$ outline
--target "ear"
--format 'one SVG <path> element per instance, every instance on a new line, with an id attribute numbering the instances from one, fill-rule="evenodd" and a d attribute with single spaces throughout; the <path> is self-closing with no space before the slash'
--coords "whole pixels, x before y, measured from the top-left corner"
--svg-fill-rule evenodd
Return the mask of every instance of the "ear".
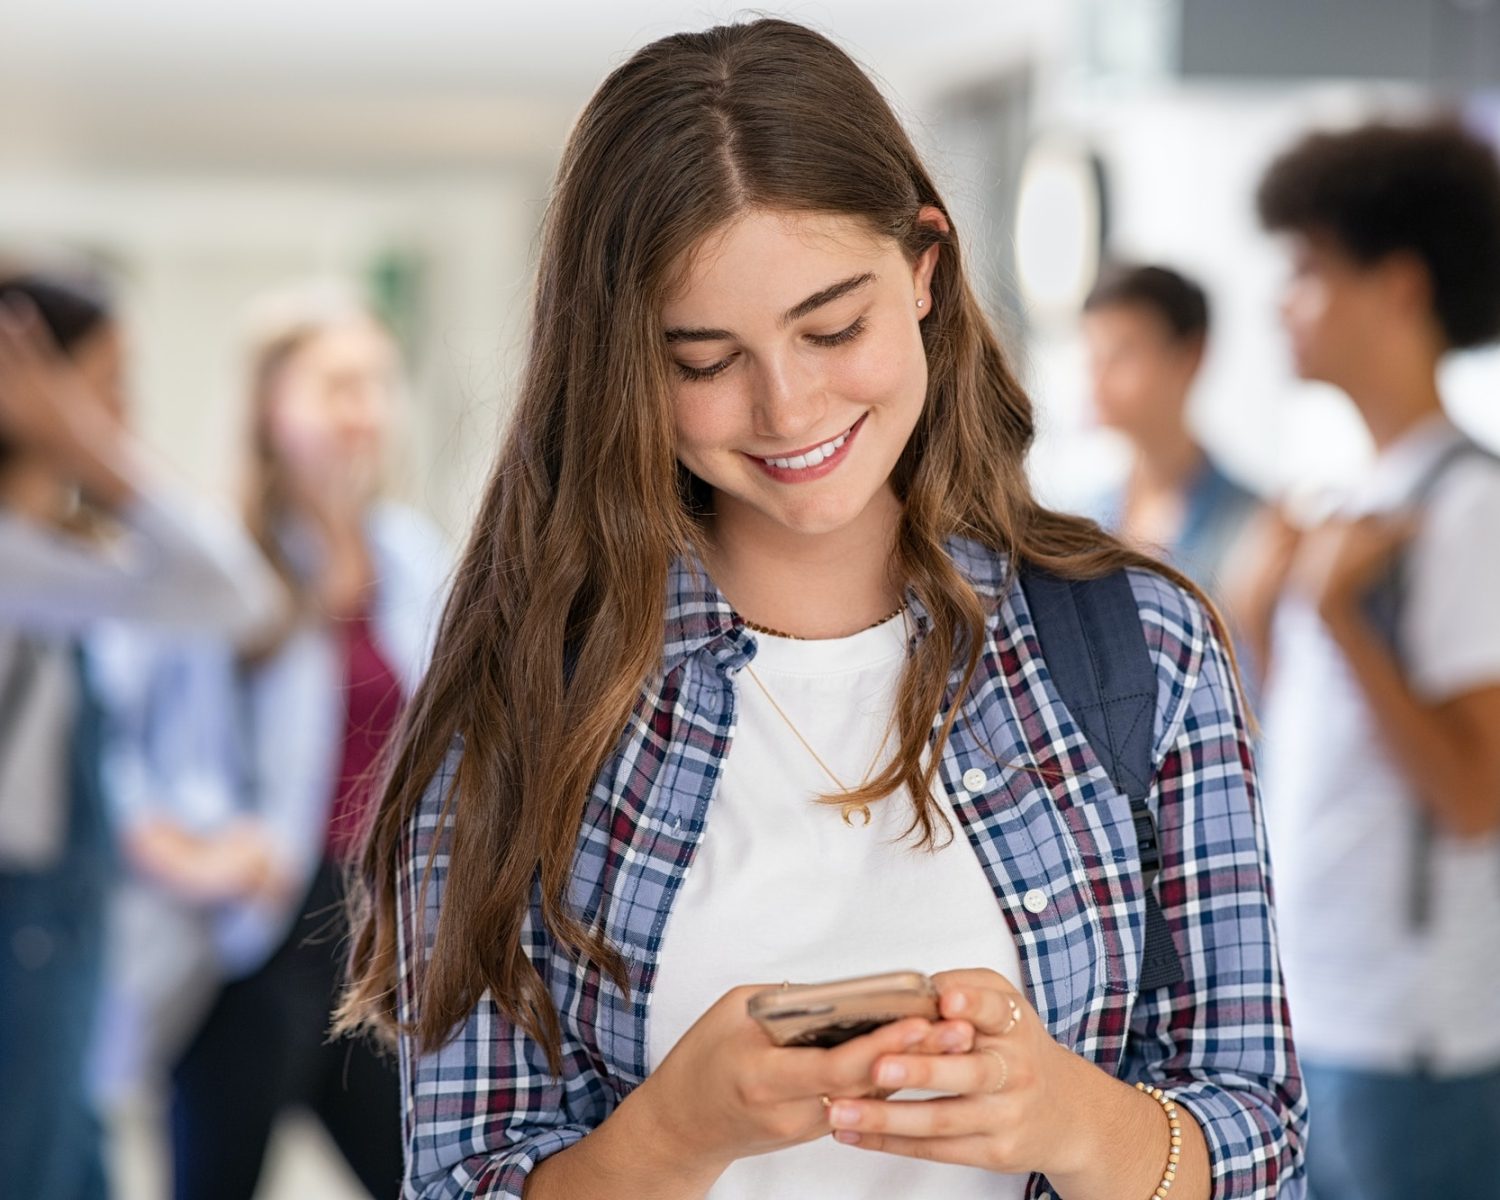
<path id="1" fill-rule="evenodd" d="M 931 283 L 937 266 L 941 245 L 933 244 L 919 255 L 913 265 L 913 286 L 914 300 L 918 302 L 918 319 L 923 320 L 932 310 L 932 298 Z M 943 212 L 934 205 L 924 205 L 918 213 L 917 224 L 927 225 L 945 234 L 951 231 L 951 226 Z"/>
<path id="2" fill-rule="evenodd" d="M 1182 343 L 1179 350 L 1183 374 L 1190 380 L 1197 375 L 1202 366 L 1206 354 L 1207 344 L 1207 336 L 1199 335 Z"/>
<path id="3" fill-rule="evenodd" d="M 1435 319 L 1435 300 L 1433 283 L 1429 267 L 1417 254 L 1404 250 L 1391 253 L 1378 266 L 1386 295 L 1394 308 L 1402 315 L 1426 323 Z"/>

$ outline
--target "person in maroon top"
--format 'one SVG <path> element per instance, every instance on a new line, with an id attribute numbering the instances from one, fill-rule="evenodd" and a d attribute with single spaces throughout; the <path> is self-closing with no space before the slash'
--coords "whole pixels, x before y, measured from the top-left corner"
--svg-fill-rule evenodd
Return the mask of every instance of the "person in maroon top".
<path id="1" fill-rule="evenodd" d="M 373 798 L 378 761 L 403 709 L 401 682 L 382 652 L 368 613 L 363 611 L 341 622 L 345 662 L 345 691 L 347 712 L 337 786 L 328 824 L 328 855 L 340 863 L 348 862 L 359 850 Z"/>
<path id="2" fill-rule="evenodd" d="M 343 976 L 343 871 L 360 844 L 383 749 L 424 667 L 448 561 L 440 540 L 422 519 L 380 497 L 396 397 L 397 359 L 393 339 L 367 312 L 338 292 L 305 289 L 267 302 L 250 364 L 254 459 L 246 522 L 295 600 L 293 616 L 265 642 L 237 655 L 221 654 L 223 670 L 203 670 L 204 648 L 175 652 L 190 661 L 198 697 L 144 721 L 161 781 L 146 812 L 131 815 L 127 847 L 139 872 L 214 917 L 222 976 L 171 1065 L 174 1194 L 177 1200 L 250 1200 L 277 1116 L 295 1105 L 312 1110 L 371 1195 L 394 1195 L 402 1175 L 399 1099 L 394 1065 L 361 1042 L 328 1040 L 332 1006 Z M 188 794 L 201 803 L 204 776 L 218 779 L 227 798 L 215 813 L 189 812 Z M 233 736 L 190 736 L 197 725 L 214 734 L 227 723 Z M 215 761 L 204 764 L 198 746 L 213 744 Z"/>

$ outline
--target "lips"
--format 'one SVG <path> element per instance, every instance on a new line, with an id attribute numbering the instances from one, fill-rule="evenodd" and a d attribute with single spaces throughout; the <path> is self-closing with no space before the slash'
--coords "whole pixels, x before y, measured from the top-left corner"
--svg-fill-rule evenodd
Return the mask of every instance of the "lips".
<path id="1" fill-rule="evenodd" d="M 835 437 L 784 456 L 761 457 L 748 454 L 744 456 L 767 476 L 778 483 L 787 484 L 809 483 L 823 478 L 836 470 L 852 452 L 854 443 L 867 417 L 867 412 L 848 429 Z"/>
<path id="2" fill-rule="evenodd" d="M 784 470 L 803 470 L 818 466 L 842 448 L 860 422 L 856 423 L 835 438 L 812 446 L 785 456 L 773 457 L 757 457 L 759 461 L 769 466 Z"/>

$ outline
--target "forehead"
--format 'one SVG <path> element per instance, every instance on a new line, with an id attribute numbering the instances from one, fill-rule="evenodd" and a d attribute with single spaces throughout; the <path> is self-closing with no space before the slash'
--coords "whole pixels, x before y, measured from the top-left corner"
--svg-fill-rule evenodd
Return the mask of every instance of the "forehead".
<path id="1" fill-rule="evenodd" d="M 389 337 L 382 328 L 373 321 L 362 318 L 351 318 L 325 327 L 307 341 L 293 357 L 301 364 L 326 369 L 373 365 L 381 369 L 394 357 L 394 348 Z"/>
<path id="2" fill-rule="evenodd" d="M 1110 302 L 1084 312 L 1081 323 L 1086 334 L 1093 337 L 1159 339 L 1170 336 L 1170 326 L 1164 315 L 1145 301 L 1122 300 Z"/>
<path id="3" fill-rule="evenodd" d="M 1318 231 L 1296 231 L 1287 235 L 1287 242 L 1295 259 L 1300 262 L 1328 272 L 1342 271 L 1352 274 L 1359 266 L 1333 233 Z"/>
<path id="4" fill-rule="evenodd" d="M 868 271 L 880 272 L 881 265 L 901 261 L 901 249 L 894 239 L 877 235 L 863 220 L 845 215 L 751 209 L 712 231 L 685 255 L 671 275 L 663 308 L 669 324 L 702 317 L 726 318 L 731 312 L 779 314 L 807 296 L 842 279 Z"/>

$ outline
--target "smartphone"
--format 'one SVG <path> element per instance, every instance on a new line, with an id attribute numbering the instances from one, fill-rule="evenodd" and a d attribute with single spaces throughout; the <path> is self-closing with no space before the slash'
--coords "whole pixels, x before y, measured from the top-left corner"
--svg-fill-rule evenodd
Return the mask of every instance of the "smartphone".
<path id="1" fill-rule="evenodd" d="M 919 971 L 901 971 L 809 985 L 784 985 L 754 994 L 749 1000 L 748 1011 L 776 1045 L 831 1048 L 890 1023 L 914 1016 L 936 1021 L 939 1016 L 937 989 L 931 980 Z"/>

